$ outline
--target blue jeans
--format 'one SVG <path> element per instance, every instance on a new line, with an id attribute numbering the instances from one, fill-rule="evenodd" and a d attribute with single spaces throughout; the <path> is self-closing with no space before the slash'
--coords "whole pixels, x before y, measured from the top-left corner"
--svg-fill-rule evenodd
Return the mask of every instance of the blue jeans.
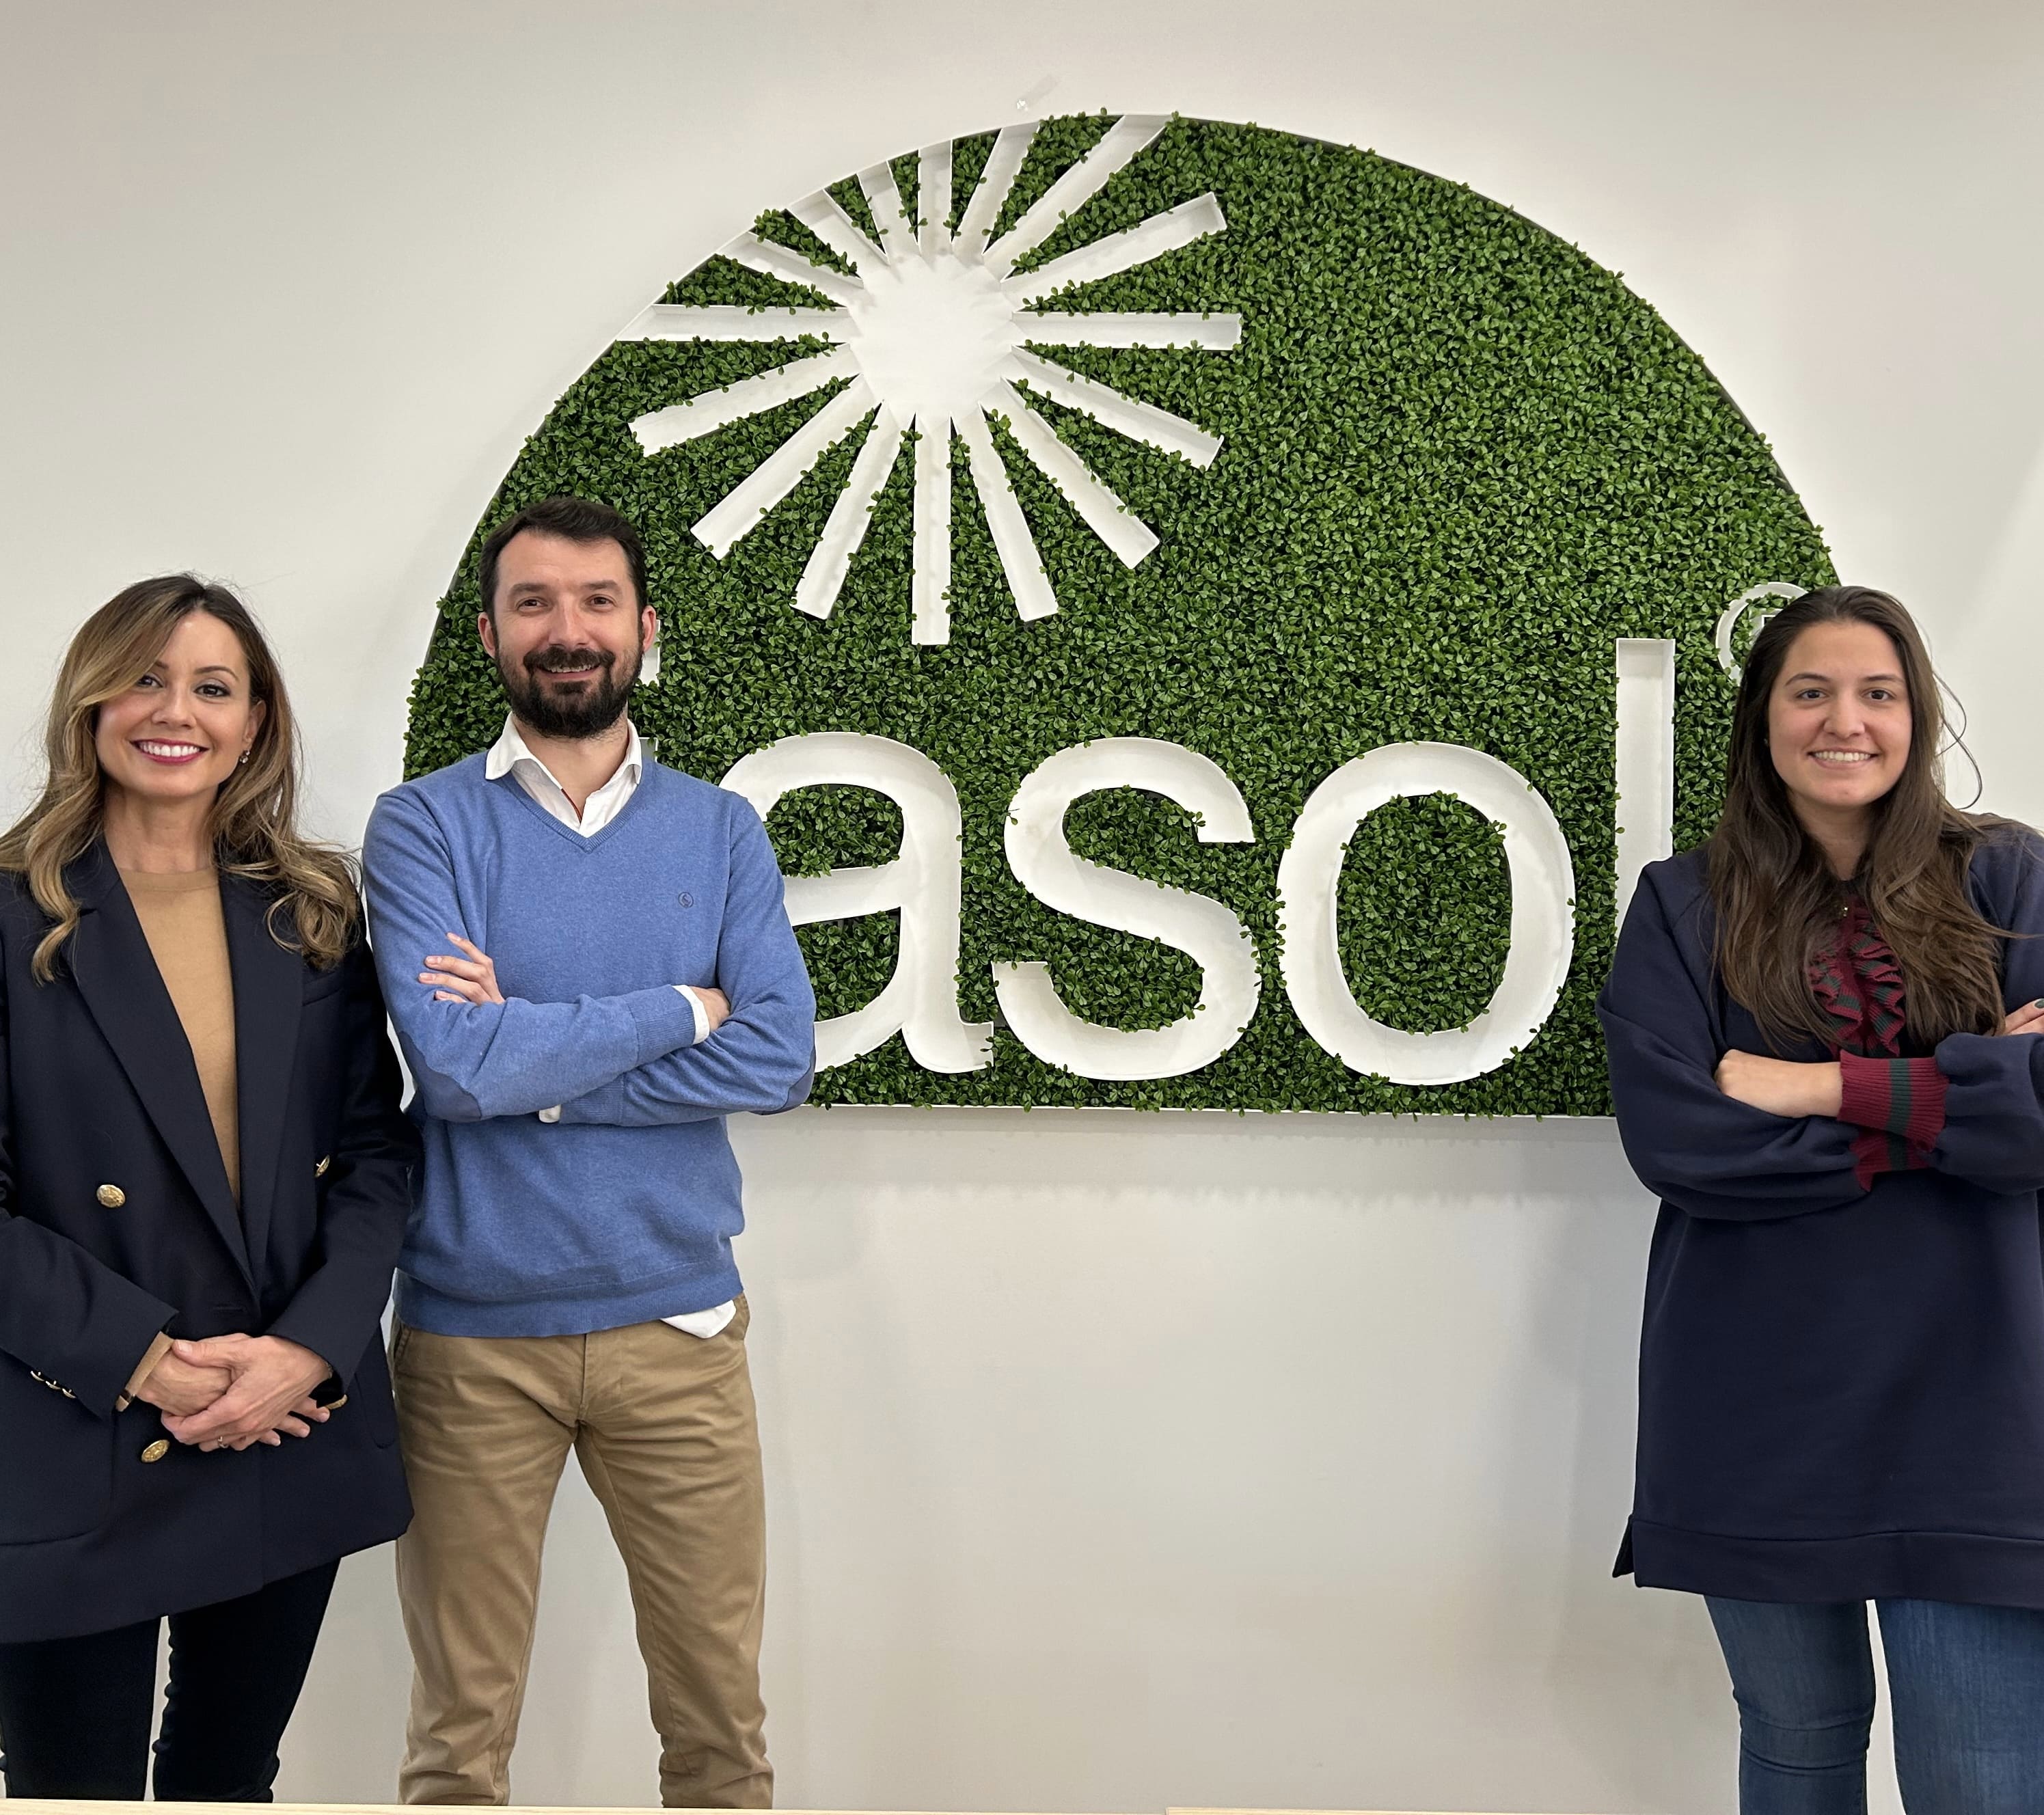
<path id="1" fill-rule="evenodd" d="M 1888 1668 L 1898 1779 L 1908 1815 L 2037 1815 L 2044 1809 L 2044 1611 L 1899 1598 L 1877 1602 Z M 1707 1602 L 1731 1675 L 1741 1725 L 1740 1815 L 1865 1815 L 1865 1757 L 1877 1694 L 1865 1603 L 1792 1604 L 1709 1598 Z"/>

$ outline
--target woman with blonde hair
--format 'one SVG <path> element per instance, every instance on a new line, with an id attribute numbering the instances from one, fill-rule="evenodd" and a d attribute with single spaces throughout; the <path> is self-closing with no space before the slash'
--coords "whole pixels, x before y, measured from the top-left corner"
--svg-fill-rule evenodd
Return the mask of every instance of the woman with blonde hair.
<path id="1" fill-rule="evenodd" d="M 90 618 L 69 646 L 47 722 L 47 776 L 36 805 L 0 840 L 0 1444 L 12 1459 L 0 1477 L 0 1744 L 10 1797 L 140 1798 L 148 1767 L 159 1622 L 169 1617 L 171 1664 L 153 1783 L 159 1799 L 266 1800 L 340 1556 L 396 1537 L 409 1518 L 378 1326 L 409 1207 L 409 1171 L 417 1152 L 348 860 L 296 831 L 296 731 L 276 663 L 247 609 L 226 589 L 177 575 L 130 586 Z"/>
<path id="2" fill-rule="evenodd" d="M 1706 1599 L 1739 1711 L 1742 1815 L 1862 1815 L 1875 1682 L 1866 1603 L 1874 1603 L 1883 1632 L 1900 1785 L 1910 1815 L 2034 1815 L 2044 1808 L 2044 844 L 2026 827 L 1955 809 L 1941 786 L 1941 692 L 1916 627 L 1896 599 L 1867 588 L 1838 586 L 1805 594 L 1754 640 L 1735 707 L 1724 810 L 1708 842 L 1643 872 L 1600 1002 L 1619 1131 L 1635 1171 L 1662 1201 L 1651 1252 L 1642 1340 L 1637 1490 L 1619 1569 Z"/>

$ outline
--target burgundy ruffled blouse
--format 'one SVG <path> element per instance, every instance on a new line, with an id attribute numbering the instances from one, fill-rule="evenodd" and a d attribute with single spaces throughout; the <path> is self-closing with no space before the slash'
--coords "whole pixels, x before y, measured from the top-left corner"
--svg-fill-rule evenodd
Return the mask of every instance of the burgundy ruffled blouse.
<path id="1" fill-rule="evenodd" d="M 1927 1167 L 1932 1148 L 1945 1123 L 1946 1082 L 1933 1058 L 1900 1056 L 1905 1018 L 1904 984 L 1899 967 L 1862 902 L 1856 901 L 1840 923 L 1838 938 L 1811 966 L 1811 985 L 1835 1026 L 1831 1039 L 1842 1068 L 1842 1094 L 1838 1119 L 1862 1131 L 1852 1143 L 1856 1174 L 1863 1187 L 1883 1172 Z"/>

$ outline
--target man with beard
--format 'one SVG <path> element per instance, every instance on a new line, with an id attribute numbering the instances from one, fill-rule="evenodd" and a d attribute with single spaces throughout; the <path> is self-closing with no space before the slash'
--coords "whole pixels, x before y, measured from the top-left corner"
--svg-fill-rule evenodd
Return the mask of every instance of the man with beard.
<path id="1" fill-rule="evenodd" d="M 759 1450 L 743 1345 L 748 1317 L 730 1246 L 743 1220 L 725 1117 L 790 1109 L 806 1095 L 813 1065 L 814 999 L 784 906 L 778 867 L 758 816 L 742 798 L 657 763 L 624 713 L 647 638 L 657 633 L 639 536 L 617 512 L 578 498 L 552 498 L 518 512 L 482 548 L 478 635 L 501 675 L 511 711 L 494 748 L 385 794 L 372 813 L 363 851 L 375 951 L 426 1147 L 398 1283 L 392 1363 L 416 1521 L 398 1551 L 398 1588 L 415 1667 L 401 1797 L 408 1802 L 504 1804 L 536 1611 L 542 1544 L 554 1494 L 571 1446 L 606 1514 L 626 1567 L 661 1750 L 661 1800 L 669 1806 L 770 1806 L 757 1665 L 763 1597 L 763 1524 Z"/>

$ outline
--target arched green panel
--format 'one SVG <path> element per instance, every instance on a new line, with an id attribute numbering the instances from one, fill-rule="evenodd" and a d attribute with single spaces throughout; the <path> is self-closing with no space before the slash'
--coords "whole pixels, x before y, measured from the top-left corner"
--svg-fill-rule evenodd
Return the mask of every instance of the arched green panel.
<path id="1" fill-rule="evenodd" d="M 1212 192 L 1226 228 L 1042 305 L 1065 311 L 1232 312 L 1243 324 L 1234 349 L 1044 348 L 1060 363 L 1221 437 L 1204 469 L 1041 398 L 1040 415 L 1159 540 L 1133 567 L 1108 551 L 1001 428 L 994 436 L 1059 609 L 1020 621 L 960 444 L 953 449 L 950 641 L 912 642 L 912 452 L 896 463 L 827 621 L 792 609 L 798 580 L 863 442 L 853 433 L 720 561 L 691 529 L 840 388 L 836 385 L 649 456 L 632 420 L 822 349 L 821 343 L 620 340 L 564 394 L 508 472 L 453 581 L 413 693 L 407 769 L 423 773 L 489 744 L 505 706 L 474 635 L 474 547 L 516 508 L 558 490 L 604 498 L 641 525 L 663 629 L 663 671 L 633 709 L 663 760 L 710 779 L 776 738 L 817 730 L 863 731 L 914 745 L 955 783 L 965 817 L 961 1004 L 968 1020 L 995 1018 L 991 963 L 1042 959 L 1074 1011 L 1112 1025 L 1158 1026 L 1190 1007 L 1198 975 L 1175 952 L 1061 917 L 1024 893 L 1003 861 L 1002 822 L 1017 783 L 1052 752 L 1106 735 L 1170 739 L 1213 759 L 1243 790 L 1258 833 L 1254 845 L 1200 845 L 1178 809 L 1134 790 L 1089 797 L 1066 822 L 1082 855 L 1228 902 L 1255 936 L 1265 979 L 1261 1009 L 1239 1044 L 1201 1072 L 1146 1083 L 1098 1083 L 1050 1068 L 999 1029 L 990 1068 L 953 1077 L 921 1071 L 896 1040 L 817 1080 L 821 1102 L 1587 1114 L 1609 1109 L 1592 1002 L 1612 947 L 1614 640 L 1628 636 L 1677 640 L 1677 848 L 1706 835 L 1716 816 L 1732 691 L 1712 640 L 1725 602 L 1760 582 L 1828 583 L 1827 552 L 1758 433 L 1654 310 L 1570 245 L 1468 188 L 1368 153 L 1249 125 L 1175 120 L 1017 265 L 1026 271 Z M 1302 1032 L 1280 984 L 1274 895 L 1278 861 L 1304 797 L 1342 762 L 1406 740 L 1466 744 L 1510 763 L 1545 796 L 1570 841 L 1577 879 L 1575 959 L 1558 1008 L 1529 1050 L 1487 1076 L 1435 1089 L 1352 1075 Z M 1496 835 L 1467 809 L 1439 797 L 1384 808 L 1353 841 L 1342 883 L 1343 959 L 1359 1001 L 1377 1018 L 1416 1030 L 1454 1025 L 1481 1009 L 1500 973 L 1510 892 Z M 886 859 L 899 822 L 878 797 L 836 787 L 791 796 L 769 823 L 790 873 Z M 825 1014 L 858 1007 L 889 974 L 896 931 L 878 917 L 802 929 Z M 680 278 L 662 302 L 779 309 L 826 299 L 719 256 Z M 1005 232 L 1112 123 L 1074 117 L 1038 130 L 994 231 Z M 962 217 L 994 140 L 956 144 L 951 220 Z M 790 214 L 758 222 L 759 237 L 843 268 Z M 862 232 L 879 234 L 859 184 L 830 191 Z M 909 215 L 920 210 L 913 155 L 892 167 Z"/>

